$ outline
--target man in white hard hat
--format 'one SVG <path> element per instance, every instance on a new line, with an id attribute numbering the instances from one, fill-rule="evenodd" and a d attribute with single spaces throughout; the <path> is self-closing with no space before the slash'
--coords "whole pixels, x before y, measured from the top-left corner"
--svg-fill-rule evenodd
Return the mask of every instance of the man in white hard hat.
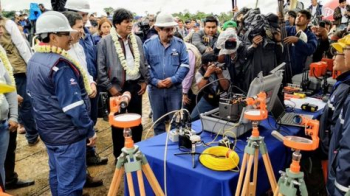
<path id="1" fill-rule="evenodd" d="M 155 36 L 144 43 L 144 49 L 146 60 L 150 66 L 149 93 L 150 102 L 153 113 L 153 121 L 155 121 L 168 112 L 180 109 L 182 104 L 182 82 L 189 70 L 189 61 L 187 49 L 185 44 L 181 39 L 172 36 L 177 25 L 172 15 L 165 13 L 160 13 L 157 17 L 156 22 L 154 26 L 158 33 L 158 36 Z M 163 120 L 156 124 L 154 128 L 155 134 L 159 134 L 165 132 L 165 121 Z"/>
<path id="2" fill-rule="evenodd" d="M 83 188 L 86 176 L 86 145 L 90 146 L 94 146 L 97 137 L 93 128 L 93 122 L 89 116 L 89 104 L 88 95 L 92 93 L 87 74 L 78 61 L 75 60 L 67 54 L 71 44 L 72 40 L 70 33 L 75 30 L 71 28 L 67 19 L 63 14 L 53 11 L 49 11 L 40 16 L 36 24 L 37 34 L 41 42 L 35 48 L 36 52 L 30 60 L 28 64 L 28 78 L 27 93 L 30 95 L 33 105 L 37 127 L 42 141 L 45 143 L 49 157 L 50 172 L 49 176 L 51 192 L 53 196 L 67 195 L 82 195 Z M 89 143 L 85 144 L 88 137 Z"/>
<path id="3" fill-rule="evenodd" d="M 91 76 L 93 81 L 97 82 L 97 50 L 94 44 L 92 36 L 87 28 L 83 27 L 82 35 L 79 43 L 84 49 L 87 66 L 88 71 Z M 83 25 L 85 26 L 88 20 L 88 14 L 90 11 L 90 4 L 88 0 L 68 0 L 65 7 L 69 10 L 76 12 L 82 17 Z M 94 148 L 87 147 L 87 162 L 88 166 L 93 165 L 103 165 L 107 164 L 108 160 L 106 157 L 101 157 L 96 153 Z M 98 96 L 90 97 L 91 105 L 91 111 L 90 116 L 93 121 L 95 126 L 97 119 L 97 112 L 98 108 L 97 101 Z"/>

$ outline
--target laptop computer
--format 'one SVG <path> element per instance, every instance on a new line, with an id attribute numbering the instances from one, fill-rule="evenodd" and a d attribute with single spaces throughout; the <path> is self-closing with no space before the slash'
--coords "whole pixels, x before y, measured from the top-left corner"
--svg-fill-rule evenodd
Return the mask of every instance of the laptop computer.
<path id="1" fill-rule="evenodd" d="M 281 125 L 294 126 L 299 127 L 303 127 L 305 126 L 294 122 L 294 117 L 298 115 L 306 117 L 312 119 L 313 117 L 313 115 L 300 114 L 301 113 L 291 112 L 286 112 L 286 109 L 284 103 L 283 105 L 279 98 L 278 97 L 275 101 L 275 102 L 271 111 L 272 114 L 275 118 L 277 123 Z"/>

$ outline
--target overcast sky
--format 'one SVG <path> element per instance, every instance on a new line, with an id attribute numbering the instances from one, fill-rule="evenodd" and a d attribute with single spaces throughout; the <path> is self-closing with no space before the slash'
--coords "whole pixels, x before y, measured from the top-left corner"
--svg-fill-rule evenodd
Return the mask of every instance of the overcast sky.
<path id="1" fill-rule="evenodd" d="M 90 0 L 92 12 L 103 12 L 103 8 L 110 7 L 116 8 L 121 7 L 128 9 L 133 12 L 135 12 L 139 15 L 145 15 L 146 11 L 149 13 L 155 13 L 158 11 L 166 11 L 172 13 L 183 11 L 187 8 L 192 14 L 199 10 L 208 13 L 212 12 L 216 14 L 222 12 L 226 12 L 231 10 L 231 0 Z M 0 0 L 4 10 L 18 10 L 29 9 L 30 2 L 43 3 L 47 8 L 51 8 L 51 0 Z M 259 6 L 263 13 L 276 12 L 277 0 L 259 0 Z M 240 8 L 244 6 L 253 7 L 255 6 L 255 0 L 236 0 L 239 7 Z M 300 0 L 303 1 L 305 6 L 309 6 L 311 0 Z"/>

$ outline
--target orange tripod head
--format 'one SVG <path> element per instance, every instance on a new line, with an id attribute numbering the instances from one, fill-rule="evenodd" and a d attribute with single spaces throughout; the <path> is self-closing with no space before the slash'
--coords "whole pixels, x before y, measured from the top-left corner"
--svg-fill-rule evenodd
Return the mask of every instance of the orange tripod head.
<path id="1" fill-rule="evenodd" d="M 309 151 L 317 149 L 319 145 L 319 139 L 318 135 L 319 131 L 319 121 L 317 120 L 312 119 L 302 116 L 298 115 L 293 118 L 293 120 L 294 122 L 305 126 L 305 134 L 311 137 L 312 141 L 312 145 L 310 145 L 308 149 L 300 149 L 303 150 L 309 150 Z M 296 149 L 298 149 L 297 147 Z"/>
<path id="2" fill-rule="evenodd" d="M 127 91 L 122 94 L 122 95 L 115 97 L 111 97 L 110 100 L 110 108 L 109 119 L 109 123 L 112 124 L 112 122 L 114 119 L 115 113 L 120 113 L 121 109 L 125 109 L 128 105 L 131 98 L 131 96 L 130 92 Z"/>
<path id="3" fill-rule="evenodd" d="M 248 119 L 254 121 L 258 121 L 266 119 L 268 117 L 268 113 L 266 103 L 266 93 L 264 92 L 260 92 L 254 97 L 250 97 L 246 99 L 246 103 L 247 105 L 251 105 L 258 109 L 258 111 L 256 110 L 247 110 L 244 115 L 246 119 Z"/>

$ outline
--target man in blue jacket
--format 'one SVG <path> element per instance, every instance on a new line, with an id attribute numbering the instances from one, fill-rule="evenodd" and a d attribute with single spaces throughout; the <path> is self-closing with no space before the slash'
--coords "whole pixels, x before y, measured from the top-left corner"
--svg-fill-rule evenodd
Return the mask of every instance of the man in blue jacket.
<path id="1" fill-rule="evenodd" d="M 294 75 L 302 73 L 305 66 L 306 61 L 307 57 L 313 54 L 316 50 L 318 41 L 315 35 L 307 28 L 311 18 L 310 12 L 306 10 L 302 10 L 297 13 L 296 22 L 295 26 L 286 26 L 287 36 L 284 40 L 284 43 L 290 45 L 290 57 L 292 69 L 292 75 Z M 307 40 L 302 40 L 300 36 L 301 32 L 305 33 L 307 37 Z"/>
<path id="2" fill-rule="evenodd" d="M 93 77 L 93 81 L 97 82 L 97 49 L 94 44 L 92 36 L 87 28 L 83 27 L 84 32 L 82 37 L 79 41 L 79 44 L 83 47 L 86 58 L 87 67 L 89 74 Z M 89 1 L 85 0 L 68 0 L 66 6 L 67 9 L 78 13 L 82 18 L 84 27 L 87 22 L 88 18 L 88 14 L 90 7 Z M 96 152 L 95 148 L 91 147 L 87 147 L 87 166 L 96 165 L 105 165 L 108 161 L 107 157 L 100 157 Z M 95 126 L 97 120 L 98 100 L 98 96 L 94 97 L 90 97 L 91 109 L 90 116 L 93 121 Z M 102 186 L 102 180 L 100 184 Z M 96 185 L 91 185 L 94 186 Z"/>
<path id="3" fill-rule="evenodd" d="M 332 89 L 334 89 L 326 108 L 331 108 L 333 111 L 331 118 L 330 129 L 332 134 L 329 147 L 329 156 L 327 188 L 328 194 L 334 196 L 341 196 L 350 193 L 350 119 L 350 78 L 350 34 L 332 45 L 337 51 L 334 63 L 334 69 L 343 73 L 337 77 L 337 81 Z M 342 60 L 342 62 L 338 61 Z"/>
<path id="4" fill-rule="evenodd" d="M 82 195 L 82 192 L 86 177 L 86 145 L 94 146 L 97 137 L 93 128 L 94 124 L 89 115 L 89 106 L 88 93 L 91 94 L 88 82 L 86 73 L 81 66 L 74 64 L 65 53 L 59 50 L 69 50 L 72 39 L 69 33 L 73 31 L 66 17 L 61 13 L 52 11 L 44 13 L 37 21 L 37 34 L 42 42 L 37 46 L 36 51 L 37 51 L 29 61 L 27 71 L 28 77 L 27 93 L 31 98 L 33 105 L 35 117 L 39 134 L 46 146 L 49 157 L 50 175 L 50 185 L 52 196 L 67 195 Z M 86 144 L 86 139 L 90 141 Z"/>
<path id="5" fill-rule="evenodd" d="M 155 25 L 158 35 L 148 40 L 144 44 L 144 51 L 146 60 L 150 67 L 150 76 L 148 84 L 150 84 L 148 89 L 151 107 L 153 112 L 153 121 L 155 121 L 168 112 L 180 109 L 182 104 L 182 82 L 189 70 L 189 59 L 185 43 L 180 39 L 173 36 L 174 31 L 177 24 L 174 19 L 170 14 L 160 13 L 157 17 Z M 154 131 L 156 135 L 165 132 L 165 122 L 164 119 L 154 126 Z"/>

